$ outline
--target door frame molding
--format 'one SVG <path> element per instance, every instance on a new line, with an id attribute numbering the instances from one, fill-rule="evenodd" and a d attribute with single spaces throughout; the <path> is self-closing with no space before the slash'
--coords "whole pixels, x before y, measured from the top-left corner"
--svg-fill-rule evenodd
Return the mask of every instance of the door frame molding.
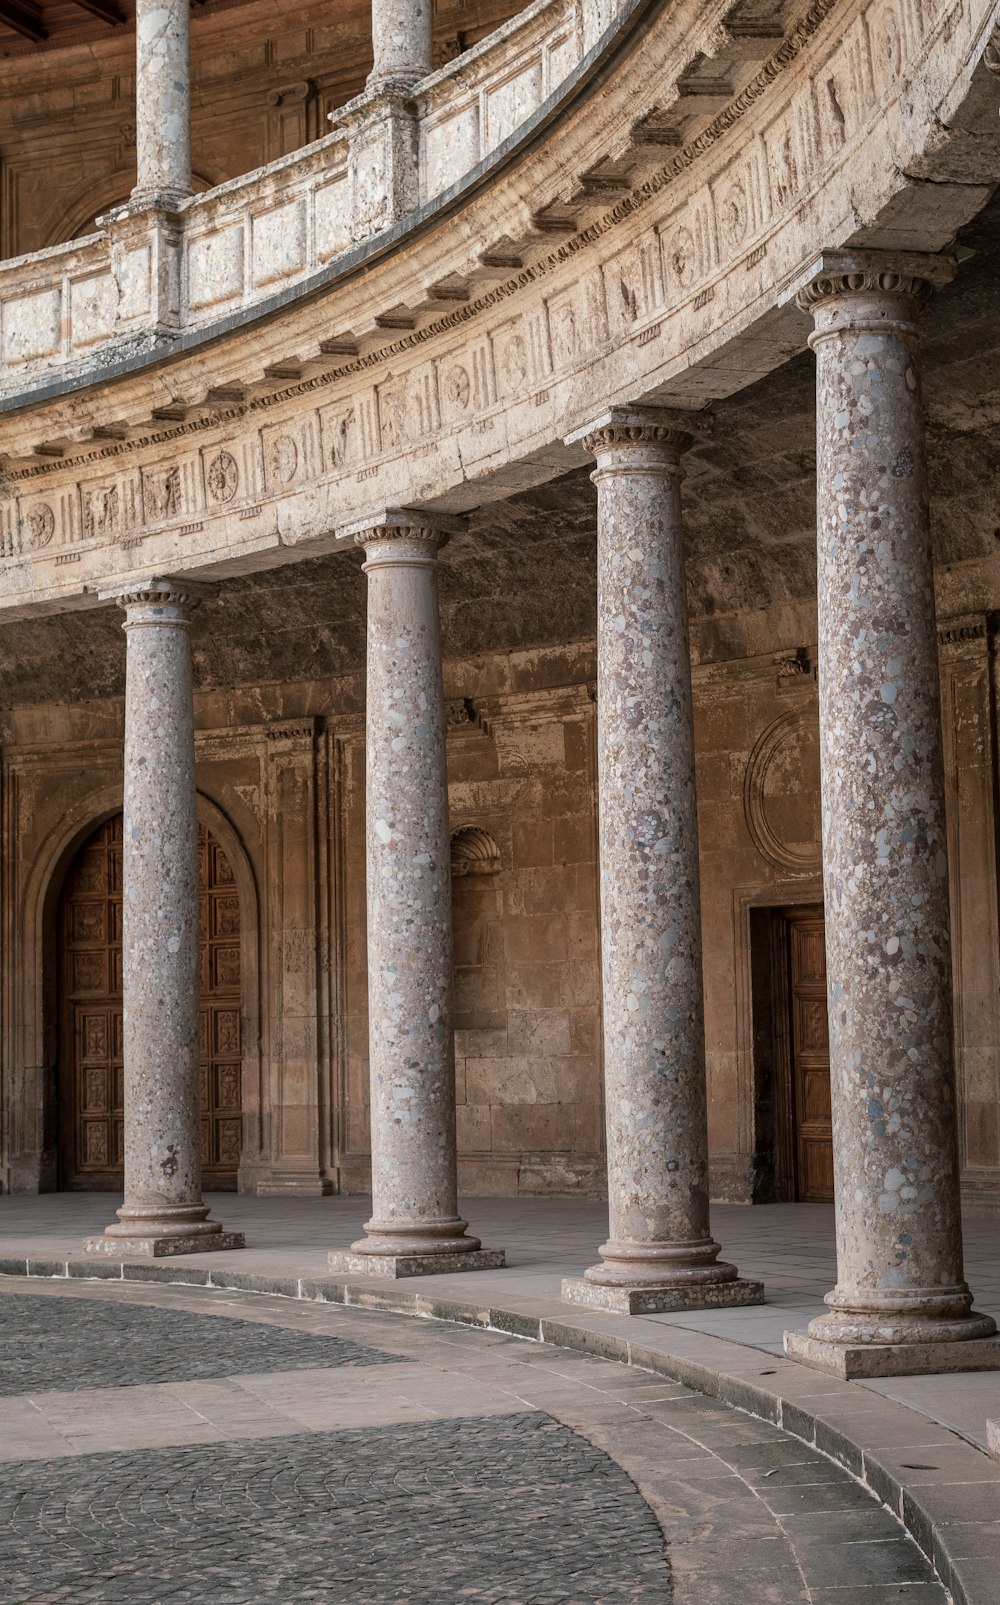
<path id="1" fill-rule="evenodd" d="M 32 1160 L 37 1183 L 28 1190 L 53 1191 L 59 1187 L 59 1066 L 62 1005 L 60 980 L 59 909 L 67 873 L 77 853 L 96 830 L 123 807 L 123 783 L 119 764 L 116 777 L 106 779 L 62 815 L 58 828 L 50 831 L 29 865 L 13 914 L 16 961 L 13 970 L 7 1061 L 13 1072 L 5 1123 L 19 1161 Z M 259 1168 L 262 1146 L 263 1073 L 260 986 L 260 906 L 256 873 L 241 836 L 219 805 L 198 787 L 197 816 L 217 840 L 233 866 L 241 912 L 241 991 L 243 1135 L 239 1187 L 245 1168 Z"/>

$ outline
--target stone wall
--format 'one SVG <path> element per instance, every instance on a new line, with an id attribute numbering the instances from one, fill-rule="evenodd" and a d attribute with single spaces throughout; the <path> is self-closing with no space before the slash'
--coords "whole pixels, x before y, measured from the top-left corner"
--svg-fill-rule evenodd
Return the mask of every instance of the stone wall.
<path id="1" fill-rule="evenodd" d="M 603 1187 L 593 648 L 587 644 L 450 662 L 446 671 L 451 816 L 458 870 L 454 879 L 458 1121 L 461 1185 L 467 1193 L 600 1192 Z M 285 1194 L 365 1190 L 368 1180 L 363 686 L 352 677 L 197 693 L 198 781 L 202 816 L 236 866 L 243 912 L 245 1143 L 240 1186 Z M 780 1102 L 761 981 L 768 910 L 820 902 L 817 705 L 812 649 L 804 647 L 696 668 L 695 681 L 713 1193 L 720 1198 L 764 1201 L 782 1193 Z M 77 846 L 121 801 L 121 703 L 111 700 L 16 709 L 9 715 L 3 774 L 3 925 L 5 950 L 3 1183 L 21 1189 L 55 1186 L 57 1023 L 55 913 L 62 878 Z M 985 614 L 953 620 L 941 632 L 965 1181 L 981 1196 L 1000 1193 L 997 908 L 995 862 L 995 653 Z"/>

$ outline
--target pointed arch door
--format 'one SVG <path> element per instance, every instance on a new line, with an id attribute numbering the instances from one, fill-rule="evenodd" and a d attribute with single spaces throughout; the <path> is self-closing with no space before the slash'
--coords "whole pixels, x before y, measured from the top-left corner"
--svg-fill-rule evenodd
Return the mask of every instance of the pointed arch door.
<path id="1" fill-rule="evenodd" d="M 62 1186 L 73 1189 L 119 1190 L 123 1184 L 122 911 L 122 817 L 119 813 L 95 831 L 78 853 L 66 877 L 59 909 L 60 1051 L 59 1061 L 60 1161 Z M 235 1188 L 242 1136 L 241 1085 L 241 961 L 239 896 L 231 866 L 222 847 L 202 825 L 198 840 L 201 929 L 201 1045 L 203 1182 L 207 1188 Z"/>

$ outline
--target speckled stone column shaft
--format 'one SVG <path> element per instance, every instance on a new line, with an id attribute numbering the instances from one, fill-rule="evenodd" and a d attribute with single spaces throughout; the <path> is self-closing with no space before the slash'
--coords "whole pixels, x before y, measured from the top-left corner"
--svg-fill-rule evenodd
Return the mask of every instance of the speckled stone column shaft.
<path id="1" fill-rule="evenodd" d="M 107 1227 L 105 1239 L 205 1239 L 204 1247 L 234 1246 L 216 1242 L 222 1230 L 209 1216 L 201 1196 L 199 1032 L 199 920 L 190 615 L 199 590 L 171 580 L 152 580 L 118 597 L 127 617 L 122 906 L 125 1196 L 117 1224 Z M 100 1239 L 87 1245 L 99 1251 Z"/>
<path id="2" fill-rule="evenodd" d="M 610 1238 L 600 1250 L 603 1263 L 586 1271 L 585 1281 L 602 1286 L 675 1285 L 687 1291 L 686 1304 L 702 1303 L 705 1289 L 737 1282 L 736 1268 L 718 1261 L 719 1246 L 710 1235 L 699 877 L 691 682 L 680 486 L 680 457 L 690 438 L 661 411 L 621 409 L 599 422 L 585 440 L 597 460 L 598 514 L 598 729 L 601 931 Z"/>
<path id="3" fill-rule="evenodd" d="M 406 91 L 432 71 L 432 0 L 372 0 L 373 69 L 368 79 L 369 89 Z"/>
<path id="4" fill-rule="evenodd" d="M 132 197 L 137 201 L 174 205 L 192 193 L 190 143 L 189 0 L 136 0 L 136 114 L 137 184 Z"/>
<path id="5" fill-rule="evenodd" d="M 451 1012 L 452 965 L 450 847 L 441 654 L 437 588 L 437 552 L 444 538 L 439 529 L 390 518 L 355 536 L 365 549 L 368 586 L 367 729 L 367 899 L 373 1216 L 354 1252 L 366 1255 L 459 1255 L 479 1249 L 479 1241 L 467 1235 L 457 1209 L 454 1051 Z"/>
<path id="6" fill-rule="evenodd" d="M 869 257 L 817 277 L 799 298 L 817 325 L 811 340 L 817 359 L 817 495 L 819 653 L 823 843 L 838 1264 L 838 1286 L 826 1299 L 833 1313 L 811 1323 L 809 1337 L 839 1344 L 905 1344 L 989 1336 L 995 1323 L 974 1313 L 963 1271 L 952 1025 L 952 980 L 938 666 L 916 317 L 932 286 L 917 268 Z"/>

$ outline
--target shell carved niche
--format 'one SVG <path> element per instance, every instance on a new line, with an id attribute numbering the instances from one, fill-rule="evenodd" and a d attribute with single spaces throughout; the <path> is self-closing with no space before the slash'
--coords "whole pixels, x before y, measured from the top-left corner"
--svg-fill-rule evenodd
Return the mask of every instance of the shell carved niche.
<path id="1" fill-rule="evenodd" d="M 453 832 L 451 838 L 451 870 L 453 878 L 471 875 L 488 875 L 497 873 L 501 867 L 500 851 L 495 840 L 487 830 L 477 826 L 465 826 Z"/>

